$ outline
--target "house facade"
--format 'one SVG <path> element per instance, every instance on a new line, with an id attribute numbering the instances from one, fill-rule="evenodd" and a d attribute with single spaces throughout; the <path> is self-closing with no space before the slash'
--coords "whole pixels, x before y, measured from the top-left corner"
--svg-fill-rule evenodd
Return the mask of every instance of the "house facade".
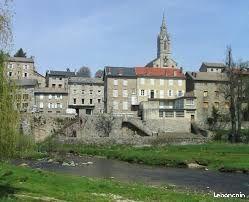
<path id="1" fill-rule="evenodd" d="M 68 92 L 69 96 L 68 107 L 71 108 L 76 109 L 76 112 L 80 115 L 85 115 L 85 114 L 89 115 L 103 113 L 104 109 L 104 83 L 102 79 L 98 78 L 94 78 L 74 77 L 70 77 L 68 83 Z"/>

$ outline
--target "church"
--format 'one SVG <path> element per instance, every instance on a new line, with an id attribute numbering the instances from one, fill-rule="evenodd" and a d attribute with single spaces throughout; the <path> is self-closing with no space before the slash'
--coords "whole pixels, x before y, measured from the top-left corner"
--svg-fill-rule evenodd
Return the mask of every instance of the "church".
<path id="1" fill-rule="evenodd" d="M 171 44 L 170 37 L 168 33 L 164 15 L 163 13 L 162 25 L 161 23 L 160 32 L 157 38 L 157 58 L 156 58 L 147 64 L 146 67 L 150 67 L 171 68 L 175 68 L 177 67 L 177 63 L 171 58 Z"/>

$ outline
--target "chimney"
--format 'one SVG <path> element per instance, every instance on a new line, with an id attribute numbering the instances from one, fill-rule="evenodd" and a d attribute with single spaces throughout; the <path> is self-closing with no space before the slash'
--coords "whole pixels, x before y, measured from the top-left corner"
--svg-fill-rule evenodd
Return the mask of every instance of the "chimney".
<path id="1" fill-rule="evenodd" d="M 108 68 L 108 75 L 111 75 L 111 70 L 112 69 Z"/>
<path id="2" fill-rule="evenodd" d="M 180 68 L 180 73 L 184 72 L 183 71 L 183 68 L 181 66 Z"/>

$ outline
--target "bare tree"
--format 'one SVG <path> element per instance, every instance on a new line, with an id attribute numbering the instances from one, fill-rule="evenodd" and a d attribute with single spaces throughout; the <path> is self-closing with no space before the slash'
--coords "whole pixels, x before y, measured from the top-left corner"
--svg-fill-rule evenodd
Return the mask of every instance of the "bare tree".
<path id="1" fill-rule="evenodd" d="M 82 67 L 78 70 L 78 73 L 85 77 L 91 77 L 91 71 L 89 67 L 84 66 Z"/>
<path id="2" fill-rule="evenodd" d="M 96 125 L 95 124 L 95 129 L 100 133 L 104 135 L 105 137 L 109 137 L 110 132 L 111 133 L 114 123 L 114 118 L 110 112 L 110 114 L 104 113 L 103 114 L 99 114 Z"/>
<path id="3" fill-rule="evenodd" d="M 227 47 L 227 52 L 226 65 L 227 67 L 225 71 L 227 75 L 228 79 L 227 85 L 225 85 L 223 91 L 225 100 L 229 100 L 230 108 L 231 132 L 229 135 L 229 140 L 232 142 L 239 142 L 240 140 L 241 127 L 242 117 L 242 104 L 247 102 L 246 101 L 246 97 L 247 99 L 249 96 L 249 87 L 248 82 L 249 76 L 248 67 L 248 63 L 244 63 L 240 62 L 236 64 L 236 63 L 233 62 L 232 55 L 232 51 L 231 47 Z"/>

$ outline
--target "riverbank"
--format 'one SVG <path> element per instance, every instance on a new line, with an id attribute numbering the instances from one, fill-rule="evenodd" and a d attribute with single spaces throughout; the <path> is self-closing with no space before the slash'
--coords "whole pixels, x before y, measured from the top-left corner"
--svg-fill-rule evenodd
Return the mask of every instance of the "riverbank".
<path id="1" fill-rule="evenodd" d="M 248 144 L 237 144 L 215 143 L 208 143 L 210 144 L 192 145 L 181 145 L 153 146 L 149 146 L 139 147 L 124 145 L 111 145 L 109 146 L 105 145 L 101 146 L 93 145 L 69 144 L 60 145 L 58 146 L 54 145 L 53 150 L 61 153 L 65 153 L 69 152 L 78 154 L 83 155 L 89 155 L 104 156 L 108 158 L 121 160 L 124 161 L 149 165 L 157 165 L 171 167 L 187 167 L 190 165 L 194 165 L 205 168 L 217 170 L 224 172 L 238 172 L 249 173 L 249 148 Z"/>
<path id="2" fill-rule="evenodd" d="M 141 201 L 214 201 L 213 195 L 211 195 L 180 190 L 172 186 L 167 185 L 158 187 L 147 186 L 139 184 L 127 183 L 123 183 L 110 179 L 99 179 L 58 174 L 44 171 L 40 169 L 33 169 L 13 166 L 5 164 L 0 164 L 0 201 L 77 201 L 124 201 L 128 202 Z M 244 200 L 233 198 L 229 199 L 215 198 L 215 201 L 244 201 Z"/>

